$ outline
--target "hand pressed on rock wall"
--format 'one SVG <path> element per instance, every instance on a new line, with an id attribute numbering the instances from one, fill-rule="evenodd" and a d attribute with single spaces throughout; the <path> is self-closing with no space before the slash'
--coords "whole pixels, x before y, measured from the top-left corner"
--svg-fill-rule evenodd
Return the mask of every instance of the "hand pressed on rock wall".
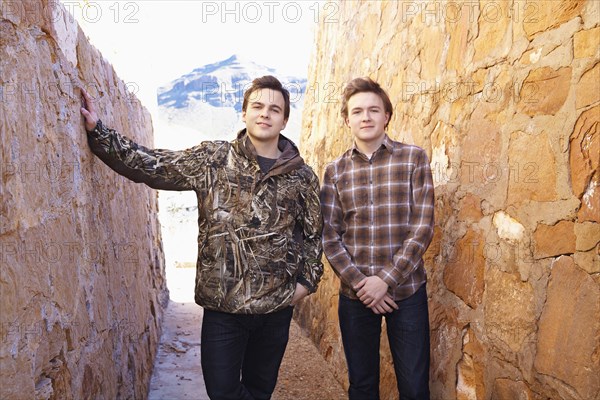
<path id="1" fill-rule="evenodd" d="M 83 100 L 83 104 L 80 110 L 85 119 L 85 127 L 87 131 L 92 131 L 96 126 L 98 119 L 99 119 L 94 105 L 91 98 L 84 88 L 80 88 Z"/>

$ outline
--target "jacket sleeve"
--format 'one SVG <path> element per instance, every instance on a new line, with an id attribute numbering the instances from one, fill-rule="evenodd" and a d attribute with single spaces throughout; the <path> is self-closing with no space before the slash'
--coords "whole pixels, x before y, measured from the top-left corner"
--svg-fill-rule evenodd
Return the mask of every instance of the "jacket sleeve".
<path id="1" fill-rule="evenodd" d="M 93 153 L 97 156 L 108 166 L 116 172 L 137 183 L 144 183 L 149 186 L 156 189 L 184 191 L 193 189 L 195 180 L 199 179 L 205 170 L 200 163 L 204 157 L 198 157 L 196 148 L 179 151 L 156 149 L 149 149 L 136 143 L 112 129 L 105 127 L 99 119 L 95 129 L 88 132 L 88 143 Z"/>
<path id="2" fill-rule="evenodd" d="M 303 228 L 303 253 L 305 257 L 304 264 L 302 271 L 298 277 L 298 282 L 307 288 L 313 294 L 316 290 L 323 273 L 322 252 L 322 244 L 321 240 L 322 236 L 323 222 L 319 199 L 319 183 L 318 178 L 311 169 L 310 179 L 306 191 L 302 193 L 304 205 L 301 224 Z"/>
<path id="3" fill-rule="evenodd" d="M 391 264 L 386 268 L 379 272 L 378 276 L 382 279 L 392 288 L 405 282 L 413 271 L 423 262 L 422 257 L 432 240 L 434 228 L 434 186 L 429 161 L 425 151 L 421 150 L 414 170 L 411 177 L 412 198 L 410 222 L 410 232 L 400 247 L 393 256 Z"/>
<path id="4" fill-rule="evenodd" d="M 323 246 L 325 254 L 334 271 L 346 285 L 353 287 L 361 281 L 365 276 L 354 263 L 352 258 L 345 246 L 342 239 L 345 229 L 343 218 L 343 210 L 339 195 L 336 187 L 335 168 L 335 164 L 329 164 L 326 168 L 324 175 L 324 179 L 320 197 L 324 220 L 323 237 Z"/>

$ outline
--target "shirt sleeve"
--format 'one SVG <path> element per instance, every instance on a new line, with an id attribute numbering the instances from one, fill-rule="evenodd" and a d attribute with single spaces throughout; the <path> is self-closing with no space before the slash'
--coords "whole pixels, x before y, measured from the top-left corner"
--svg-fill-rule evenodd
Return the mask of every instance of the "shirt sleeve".
<path id="1" fill-rule="evenodd" d="M 306 192 L 302 194 L 304 202 L 304 207 L 302 215 L 303 237 L 303 253 L 305 257 L 303 269 L 298 278 L 298 282 L 307 288 L 310 293 L 314 293 L 321 278 L 323 273 L 322 252 L 322 236 L 323 220 L 319 200 L 319 184 L 318 177 L 312 172 L 310 180 Z"/>
<path id="2" fill-rule="evenodd" d="M 337 189 L 335 183 L 335 164 L 329 164 L 326 168 L 320 196 L 324 222 L 323 233 L 323 249 L 326 256 L 334 271 L 346 285 L 353 287 L 366 277 L 353 262 L 351 256 L 343 243 L 342 237 L 345 231 L 345 226 L 343 220 L 343 210 Z"/>
<path id="3" fill-rule="evenodd" d="M 92 131 L 88 131 L 88 143 L 93 153 L 97 156 L 108 166 L 116 172 L 137 183 L 143 183 L 155 189 L 172 190 L 180 191 L 193 189 L 193 182 L 204 174 L 204 169 L 200 164 L 203 157 L 198 157 L 196 148 L 179 151 L 156 149 L 149 149 L 136 143 L 112 129 L 106 128 L 100 120 Z"/>
<path id="4" fill-rule="evenodd" d="M 379 272 L 378 276 L 382 279 L 392 288 L 404 283 L 422 262 L 422 257 L 432 240 L 434 228 L 434 188 L 431 170 L 428 158 L 424 150 L 420 150 L 416 166 L 411 176 L 412 200 L 410 222 L 410 231 L 399 250 L 393 256 L 391 265 Z"/>

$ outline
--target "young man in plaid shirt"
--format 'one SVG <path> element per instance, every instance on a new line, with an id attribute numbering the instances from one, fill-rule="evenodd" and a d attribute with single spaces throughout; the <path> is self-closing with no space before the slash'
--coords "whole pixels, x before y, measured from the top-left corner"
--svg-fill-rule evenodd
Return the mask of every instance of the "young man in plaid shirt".
<path id="1" fill-rule="evenodd" d="M 354 146 L 326 167 L 321 195 L 321 204 L 324 221 L 323 241 L 324 253 L 341 281 L 339 305 L 339 320 L 350 380 L 349 399 L 379 399 L 379 348 L 382 317 L 386 318 L 388 337 L 401 399 L 429 399 L 429 328 L 425 271 L 422 256 L 429 245 L 433 234 L 434 212 L 434 190 L 428 157 L 422 148 L 390 140 L 385 132 L 393 112 L 392 105 L 386 92 L 375 82 L 368 78 L 358 78 L 351 81 L 344 90 L 341 113 L 354 138 Z"/>

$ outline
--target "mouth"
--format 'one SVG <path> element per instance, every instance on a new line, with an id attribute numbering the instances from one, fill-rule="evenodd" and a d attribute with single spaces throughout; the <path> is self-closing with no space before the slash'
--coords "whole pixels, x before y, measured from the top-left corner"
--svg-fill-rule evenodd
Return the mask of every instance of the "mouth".
<path id="1" fill-rule="evenodd" d="M 271 125 L 264 122 L 257 122 L 257 125 L 263 127 L 271 127 Z"/>
<path id="2" fill-rule="evenodd" d="M 375 127 L 371 125 L 366 125 L 368 126 L 363 126 L 359 129 L 369 129 Z"/>

